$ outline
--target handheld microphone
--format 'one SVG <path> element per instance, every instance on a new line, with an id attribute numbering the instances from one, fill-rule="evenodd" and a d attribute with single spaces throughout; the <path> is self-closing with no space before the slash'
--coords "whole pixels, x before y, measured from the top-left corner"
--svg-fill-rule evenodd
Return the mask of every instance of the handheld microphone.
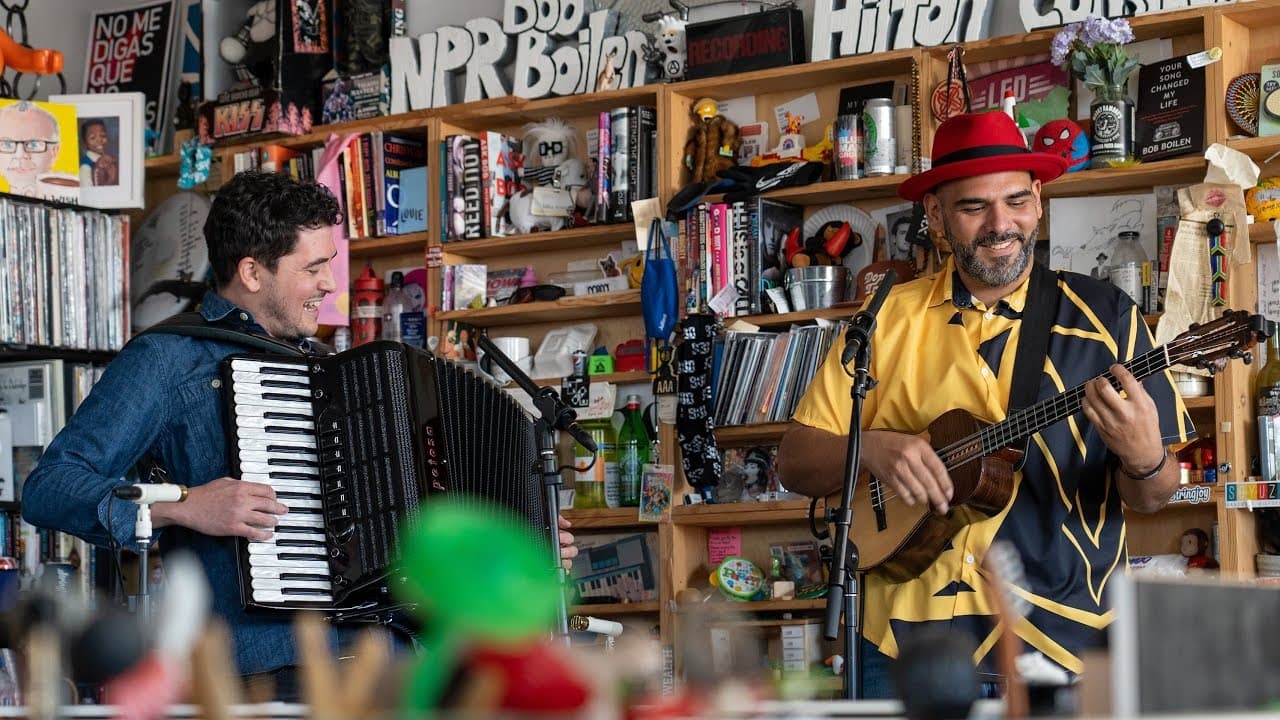
<path id="1" fill-rule="evenodd" d="M 181 502 L 187 498 L 188 488 L 184 485 L 165 483 L 144 483 L 127 485 L 114 488 L 112 492 L 116 498 L 127 500 L 140 504 L 150 504 L 160 502 Z"/>
<path id="2" fill-rule="evenodd" d="M 857 313 L 846 334 L 846 342 L 841 359 L 842 365 L 846 366 L 854 360 L 862 346 L 864 337 L 867 341 L 874 331 L 876 323 L 876 317 L 890 290 L 897 280 L 897 274 L 893 269 L 889 269 L 878 286 L 870 302 L 865 309 Z"/>

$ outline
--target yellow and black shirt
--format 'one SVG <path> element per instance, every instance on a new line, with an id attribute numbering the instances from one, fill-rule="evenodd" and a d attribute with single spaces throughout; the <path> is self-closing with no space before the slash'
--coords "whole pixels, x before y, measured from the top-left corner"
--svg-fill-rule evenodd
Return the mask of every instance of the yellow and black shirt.
<path id="1" fill-rule="evenodd" d="M 865 587 L 864 635 L 883 652 L 896 658 L 899 637 L 922 624 L 947 623 L 978 638 L 978 659 L 984 659 L 996 640 L 995 610 L 985 590 L 981 556 L 994 540 L 1009 540 L 1024 558 L 1027 585 L 1016 590 L 1033 608 L 1014 630 L 1026 643 L 1069 670 L 1080 672 L 1082 651 L 1096 645 L 1113 616 L 1106 603 L 1107 582 L 1126 569 L 1125 530 L 1121 499 L 1107 469 L 1116 461 L 1093 428 L 1079 413 L 1034 435 L 1022 471 L 1015 474 L 1012 499 L 1003 512 L 990 519 L 961 507 L 954 510 L 973 516 L 934 563 L 914 580 L 892 584 L 871 572 Z M 1005 417 L 1028 282 L 990 308 L 970 296 L 949 261 L 940 273 L 895 287 L 881 309 L 872 345 L 871 375 L 878 383 L 865 397 L 863 427 L 919 433 L 944 412 L 960 407 L 988 423 Z M 1151 349 L 1153 340 L 1135 304 L 1116 286 L 1073 273 L 1059 273 L 1060 293 L 1037 398 L 1052 398 L 1103 373 L 1115 362 L 1125 362 Z M 850 380 L 839 362 L 843 340 L 835 343 L 793 416 L 797 422 L 843 435 L 850 417 Z M 1195 435 L 1189 416 L 1166 370 L 1143 382 L 1159 411 L 1161 433 L 1166 446 Z"/>

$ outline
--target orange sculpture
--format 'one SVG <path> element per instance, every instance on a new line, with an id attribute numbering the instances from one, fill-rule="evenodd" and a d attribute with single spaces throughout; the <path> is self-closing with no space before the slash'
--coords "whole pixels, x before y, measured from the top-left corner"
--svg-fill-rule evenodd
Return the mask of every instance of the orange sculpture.
<path id="1" fill-rule="evenodd" d="M 52 75 L 61 73 L 64 63 L 63 53 L 52 49 L 35 49 L 19 44 L 4 30 L 0 28 L 0 73 L 9 67 L 20 73 L 29 74 Z"/>

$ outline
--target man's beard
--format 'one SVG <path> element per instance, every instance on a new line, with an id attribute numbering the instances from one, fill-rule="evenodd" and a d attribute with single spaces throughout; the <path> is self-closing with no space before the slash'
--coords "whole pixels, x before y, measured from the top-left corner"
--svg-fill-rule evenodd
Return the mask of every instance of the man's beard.
<path id="1" fill-rule="evenodd" d="M 1001 234 L 993 233 L 978 237 L 969 245 L 956 242 L 953 234 L 948 224 L 944 222 L 944 229 L 954 254 L 957 266 L 968 275 L 990 287 L 1003 287 L 1019 279 L 1033 259 L 1035 245 L 1038 235 L 1038 228 L 1033 228 L 1029 235 L 1011 231 Z M 985 265 L 978 258 L 978 248 L 997 244 L 1011 239 L 1021 241 L 1020 251 L 1016 255 L 997 258 L 992 265 Z"/>

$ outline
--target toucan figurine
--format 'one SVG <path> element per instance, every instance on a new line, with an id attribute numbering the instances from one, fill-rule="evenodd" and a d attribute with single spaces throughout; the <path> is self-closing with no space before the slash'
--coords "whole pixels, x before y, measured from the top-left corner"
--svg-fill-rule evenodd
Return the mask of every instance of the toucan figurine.
<path id="1" fill-rule="evenodd" d="M 799 239 L 803 227 L 797 226 L 787 235 L 784 254 L 787 265 L 791 267 L 805 267 L 813 265 L 836 265 L 853 249 L 863 244 L 861 235 L 853 232 L 849 222 L 836 220 L 825 223 L 817 230 L 816 234 L 806 239 L 802 246 Z"/>

